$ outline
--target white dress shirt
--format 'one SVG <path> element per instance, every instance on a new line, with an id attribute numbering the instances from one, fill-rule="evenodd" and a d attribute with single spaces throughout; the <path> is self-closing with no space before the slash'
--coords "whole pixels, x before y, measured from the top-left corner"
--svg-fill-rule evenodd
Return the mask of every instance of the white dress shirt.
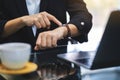
<path id="1" fill-rule="evenodd" d="M 40 4 L 41 0 L 26 0 L 27 10 L 28 8 L 29 15 L 33 15 L 34 14 L 39 13 L 40 8 Z M 36 36 L 36 30 L 37 30 L 36 26 L 32 26 L 32 28 L 34 36 Z"/>

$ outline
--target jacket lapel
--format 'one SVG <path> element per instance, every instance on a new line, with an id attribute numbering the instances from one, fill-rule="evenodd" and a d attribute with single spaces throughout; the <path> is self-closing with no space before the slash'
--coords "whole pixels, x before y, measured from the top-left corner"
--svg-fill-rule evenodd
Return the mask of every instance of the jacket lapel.
<path id="1" fill-rule="evenodd" d="M 20 16 L 27 15 L 29 14 L 27 8 L 27 6 L 25 0 L 14 0 L 16 4 L 16 6 L 20 14 Z M 41 0 L 40 7 L 40 11 L 39 9 L 40 12 L 48 10 L 47 9 L 48 0 Z M 31 38 L 34 38 L 33 31 L 32 33 L 32 28 L 29 28 L 28 30 L 28 34 L 29 33 L 32 35 Z M 41 31 L 40 30 L 40 32 L 41 32 Z"/>
<path id="2" fill-rule="evenodd" d="M 16 4 L 16 6 L 19 12 L 20 16 L 28 15 L 29 14 L 27 8 L 27 6 L 25 0 L 14 0 Z M 34 35 L 32 31 L 32 27 L 28 27 L 30 28 L 27 28 L 27 33 L 32 36 L 28 36 L 31 37 L 31 40 L 34 40 Z"/>
<path id="3" fill-rule="evenodd" d="M 50 0 L 41 0 L 40 9 L 39 11 L 42 12 L 42 11 L 46 11 L 47 9 L 48 1 Z"/>
<path id="4" fill-rule="evenodd" d="M 28 12 L 25 0 L 13 0 L 16 2 L 16 6 L 18 10 L 22 17 L 23 14 L 24 15 L 28 15 Z M 46 11 L 47 10 L 48 0 L 41 0 L 40 7 L 40 11 L 39 9 L 40 13 L 42 11 Z"/>
<path id="5" fill-rule="evenodd" d="M 21 16 L 26 15 L 28 15 L 28 10 L 27 9 L 25 0 L 13 0 L 16 2 L 16 6 Z"/>

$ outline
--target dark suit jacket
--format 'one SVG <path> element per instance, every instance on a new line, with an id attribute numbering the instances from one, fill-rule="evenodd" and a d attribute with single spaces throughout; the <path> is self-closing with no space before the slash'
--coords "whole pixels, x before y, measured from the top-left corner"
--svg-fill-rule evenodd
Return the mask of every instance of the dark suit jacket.
<path id="1" fill-rule="evenodd" d="M 79 30 L 81 34 L 81 36 L 74 37 L 74 39 L 78 40 L 79 42 L 83 42 L 87 41 L 87 35 L 90 29 L 91 29 L 92 23 L 92 17 L 91 15 L 86 8 L 86 4 L 82 1 L 84 0 L 41 0 L 40 11 L 45 11 L 53 15 L 57 18 L 63 23 L 66 23 L 66 12 L 67 10 L 70 15 L 70 19 L 69 23 L 76 25 Z M 28 13 L 26 5 L 25 0 L 0 0 L 0 35 L 2 34 L 4 27 L 5 23 L 9 20 L 26 15 L 28 15 Z M 11 35 L 6 38 L 2 39 L 4 38 L 0 37 L 0 43 L 13 42 L 24 42 L 29 43 L 34 47 L 36 39 L 33 35 L 31 27 L 24 27 L 17 32 Z M 52 22 L 51 29 L 53 29 L 57 27 L 57 25 Z M 65 40 L 63 41 L 59 41 L 58 44 L 65 44 L 68 42 Z M 85 22 L 85 25 L 83 26 L 82 27 L 81 22 Z M 44 31 L 46 30 L 44 29 L 40 29 L 39 32 Z"/>

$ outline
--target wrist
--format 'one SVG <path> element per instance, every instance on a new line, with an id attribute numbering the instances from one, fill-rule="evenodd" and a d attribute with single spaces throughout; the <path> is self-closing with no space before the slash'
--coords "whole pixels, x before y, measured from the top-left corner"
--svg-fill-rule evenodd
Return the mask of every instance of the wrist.
<path id="1" fill-rule="evenodd" d="M 24 26 L 32 26 L 33 24 L 34 23 L 30 20 L 29 16 L 24 16 L 20 18 L 22 23 L 20 23 Z"/>
<path id="2" fill-rule="evenodd" d="M 60 40 L 61 39 L 65 38 L 66 34 L 67 36 L 67 31 L 66 27 L 63 27 L 61 26 L 53 30 L 54 31 L 57 33 L 57 38 L 58 36 Z"/>
<path id="3" fill-rule="evenodd" d="M 71 31 L 68 24 L 63 24 L 63 27 L 67 28 L 66 29 L 65 33 L 66 31 L 66 33 L 64 37 L 71 37 Z"/>

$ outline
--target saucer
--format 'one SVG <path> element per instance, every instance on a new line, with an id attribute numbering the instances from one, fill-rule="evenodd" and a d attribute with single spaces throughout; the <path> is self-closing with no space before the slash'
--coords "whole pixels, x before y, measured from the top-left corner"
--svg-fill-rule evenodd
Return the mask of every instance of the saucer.
<path id="1" fill-rule="evenodd" d="M 24 74 L 32 72 L 36 70 L 38 66 L 37 65 L 37 64 L 30 62 L 28 62 L 25 66 L 24 68 L 15 70 L 11 69 L 8 69 L 1 64 L 0 65 L 0 73 L 7 74 L 17 75 L 18 74 Z"/>

